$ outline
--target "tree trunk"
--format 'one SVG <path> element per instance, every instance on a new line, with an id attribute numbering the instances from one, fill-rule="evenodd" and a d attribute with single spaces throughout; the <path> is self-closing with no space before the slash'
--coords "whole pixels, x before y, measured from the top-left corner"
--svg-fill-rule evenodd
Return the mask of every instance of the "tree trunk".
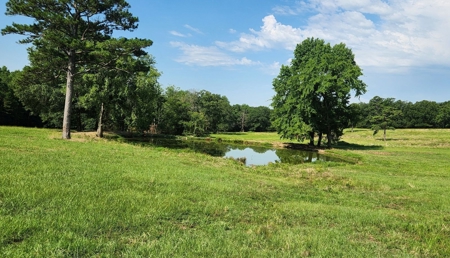
<path id="1" fill-rule="evenodd" d="M 327 147 L 330 148 L 331 148 L 332 140 L 332 135 L 331 130 L 332 129 L 328 128 L 327 137 L 328 142 L 327 143 Z"/>
<path id="2" fill-rule="evenodd" d="M 320 147 L 321 145 L 321 143 L 323 135 L 321 131 L 318 135 L 318 142 L 317 146 Z"/>
<path id="3" fill-rule="evenodd" d="M 69 57 L 68 69 L 67 72 L 66 93 L 64 112 L 63 121 L 62 138 L 65 139 L 70 139 L 71 137 L 70 132 L 70 128 L 72 105 L 72 100 L 73 90 L 74 80 L 75 66 L 74 53 L 72 53 Z"/>
<path id="4" fill-rule="evenodd" d="M 386 128 L 384 128 L 384 141 L 386 141 Z"/>
<path id="5" fill-rule="evenodd" d="M 101 110 L 100 110 L 98 126 L 97 133 L 97 137 L 103 138 L 103 120 L 104 108 L 104 104 L 102 101 L 101 106 Z"/>
<path id="6" fill-rule="evenodd" d="M 311 132 L 309 133 L 310 141 L 309 145 L 314 146 L 314 132 Z"/>
<path id="7" fill-rule="evenodd" d="M 245 118 L 245 110 L 242 114 L 241 121 L 241 132 L 244 132 Z"/>

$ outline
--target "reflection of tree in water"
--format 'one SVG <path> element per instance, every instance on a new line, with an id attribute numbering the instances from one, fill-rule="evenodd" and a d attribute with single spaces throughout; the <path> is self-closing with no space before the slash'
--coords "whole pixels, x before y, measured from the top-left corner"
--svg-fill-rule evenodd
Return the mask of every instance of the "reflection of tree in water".
<path id="1" fill-rule="evenodd" d="M 217 157 L 223 157 L 230 149 L 230 147 L 226 145 L 218 143 L 213 142 L 193 141 L 188 141 L 187 144 L 189 148 L 197 152 L 205 153 L 206 154 Z"/>
<path id="2" fill-rule="evenodd" d="M 203 153 L 217 157 L 224 157 L 230 150 L 238 150 L 243 151 L 248 148 L 259 154 L 264 154 L 269 150 L 273 150 L 273 149 L 261 146 L 232 145 L 213 142 L 194 140 L 179 140 L 159 138 L 145 139 L 129 139 L 128 142 L 134 144 L 138 144 L 144 146 L 149 146 L 164 147 L 174 149 L 190 149 L 194 151 Z M 299 164 L 309 162 L 313 162 L 317 160 L 326 161 L 336 161 L 336 159 L 321 155 L 316 152 L 288 149 L 276 149 L 275 152 L 281 163 Z M 266 162 L 272 161 L 270 159 Z"/>
<path id="3" fill-rule="evenodd" d="M 248 148 L 253 150 L 254 152 L 258 153 L 263 154 L 269 150 L 272 150 L 266 147 L 256 146 L 237 145 L 228 145 L 229 149 L 232 150 L 240 150 L 242 151 L 248 149 Z"/>
<path id="4" fill-rule="evenodd" d="M 225 156 L 225 153 L 231 149 L 226 145 L 213 142 L 198 141 L 194 140 L 192 141 L 168 139 L 148 138 L 143 139 L 129 139 L 128 142 L 133 144 L 137 144 L 143 146 L 148 146 L 163 147 L 173 149 L 190 149 L 199 152 L 207 154 L 213 156 L 220 157 Z"/>
<path id="5" fill-rule="evenodd" d="M 242 145 L 228 145 L 228 147 L 232 150 L 237 150 L 235 149 L 240 150 L 246 150 L 244 149 L 248 148 L 248 146 Z"/>
<path id="6" fill-rule="evenodd" d="M 250 148 L 257 153 L 261 153 L 262 154 L 268 151 L 268 150 L 272 150 L 266 147 L 256 146 L 250 146 L 252 147 L 248 147 Z"/>
<path id="7" fill-rule="evenodd" d="M 318 155 L 316 152 L 308 151 L 304 151 L 285 149 L 276 149 L 276 154 L 279 158 L 282 163 L 299 164 L 307 162 L 312 162 L 318 159 Z"/>

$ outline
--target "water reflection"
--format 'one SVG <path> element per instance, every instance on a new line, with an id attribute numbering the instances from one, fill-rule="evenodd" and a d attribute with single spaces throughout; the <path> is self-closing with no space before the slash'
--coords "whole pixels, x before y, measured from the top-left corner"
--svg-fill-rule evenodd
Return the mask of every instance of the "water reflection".
<path id="1" fill-rule="evenodd" d="M 139 140 L 133 141 L 138 144 L 179 149 L 189 149 L 217 157 L 234 158 L 234 159 L 246 157 L 245 163 L 247 166 L 258 165 L 267 165 L 268 163 L 283 162 L 281 163 L 299 164 L 308 162 L 325 161 L 340 161 L 323 155 L 316 152 L 287 149 L 277 149 L 258 146 L 233 145 L 233 144 L 193 140 L 181 140 L 149 138 L 151 139 Z"/>

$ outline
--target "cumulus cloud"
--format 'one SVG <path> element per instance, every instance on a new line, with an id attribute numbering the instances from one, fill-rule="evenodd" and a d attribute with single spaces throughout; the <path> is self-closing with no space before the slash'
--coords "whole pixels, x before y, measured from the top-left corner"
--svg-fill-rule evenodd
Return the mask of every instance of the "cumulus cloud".
<path id="1" fill-rule="evenodd" d="M 290 49 L 294 49 L 296 44 L 304 38 L 303 32 L 301 29 L 295 28 L 289 25 L 284 25 L 278 22 L 273 15 L 269 15 L 263 18 L 263 25 L 259 31 L 250 28 L 250 34 L 242 33 L 238 41 L 228 42 L 216 41 L 216 45 L 222 48 L 235 52 L 243 52 L 249 50 L 261 50 L 267 48 L 271 48 L 282 47 Z"/>
<path id="2" fill-rule="evenodd" d="M 384 67 L 388 69 L 398 69 L 398 67 L 406 67 L 428 65 L 450 65 L 450 52 L 448 46 L 450 42 L 450 32 L 444 25 L 450 23 L 450 1 L 429 1 L 397 0 L 388 2 L 377 0 L 315 0 L 309 2 L 311 7 L 315 9 L 318 13 L 310 18 L 307 29 L 313 34 L 322 34 L 324 38 L 333 42 L 344 42 L 354 50 L 358 62 L 364 66 Z"/>
<path id="3" fill-rule="evenodd" d="M 219 49 L 215 46 L 206 47 L 202 46 L 194 45 L 190 45 L 183 42 L 170 42 L 171 46 L 178 48 L 182 51 L 182 55 L 175 61 L 189 65 L 208 66 L 222 66 L 245 65 L 247 66 L 252 65 L 259 65 L 259 62 L 255 62 L 245 57 L 239 58 L 235 58 L 225 53 Z"/>
<path id="4" fill-rule="evenodd" d="M 258 30 L 252 29 L 247 33 L 240 34 L 239 39 L 231 42 L 216 41 L 216 46 L 226 50 L 235 52 L 258 51 L 266 49 L 277 49 L 281 48 L 292 50 L 307 37 L 321 38 L 334 44 L 343 42 L 353 49 L 358 63 L 363 66 L 372 66 L 392 70 L 399 70 L 399 67 L 407 67 L 427 65 L 450 65 L 450 31 L 445 24 L 450 24 L 450 1 L 442 0 L 427 1 L 399 0 L 384 1 L 380 0 L 312 0 L 298 2 L 293 6 L 279 6 L 274 8 L 273 13 L 281 15 L 307 15 L 308 20 L 306 26 L 298 27 L 278 22 L 273 14 L 262 18 L 262 25 Z"/>
<path id="5" fill-rule="evenodd" d="M 333 44 L 343 42 L 352 49 L 359 65 L 394 72 L 405 71 L 412 67 L 435 65 L 450 66 L 450 32 L 446 25 L 450 23 L 450 1 L 444 0 L 423 1 L 409 0 L 302 0 L 291 6 L 277 6 L 272 9 L 274 14 L 263 17 L 261 26 L 240 34 L 236 40 L 230 41 L 216 41 L 213 46 L 200 46 L 177 43 L 172 44 L 182 50 L 183 54 L 178 61 L 188 64 L 209 65 L 246 65 L 258 63 L 249 60 L 244 57 L 234 58 L 235 55 L 241 55 L 249 51 L 255 52 L 269 49 L 294 51 L 296 45 L 309 37 L 321 38 Z M 300 15 L 307 20 L 306 24 L 299 26 L 291 23 L 287 24 L 278 21 L 275 15 Z M 185 25 L 190 30 L 201 33 L 198 29 Z M 189 36 L 173 31 L 172 34 L 178 36 Z M 230 29 L 230 33 L 235 34 L 236 30 Z M 271 68 L 269 64 L 262 65 Z"/>

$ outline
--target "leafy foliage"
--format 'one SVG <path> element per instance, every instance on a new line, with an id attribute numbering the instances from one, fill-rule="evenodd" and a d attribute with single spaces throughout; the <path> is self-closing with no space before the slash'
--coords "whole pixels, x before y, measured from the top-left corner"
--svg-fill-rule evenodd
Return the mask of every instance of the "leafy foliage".
<path id="1" fill-rule="evenodd" d="M 0 125 L 10 125 L 33 126 L 42 126 L 42 122 L 37 116 L 30 114 L 30 112 L 26 110 L 15 94 L 14 89 L 13 78 L 18 74 L 15 72 L 12 73 L 4 66 L 0 68 Z"/>
<path id="2" fill-rule="evenodd" d="M 273 84 L 276 94 L 273 98 L 272 106 L 274 107 L 274 125 L 282 138 L 295 138 L 302 140 L 317 133 L 320 135 L 327 134 L 329 147 L 332 141 L 341 135 L 344 128 L 347 124 L 349 115 L 348 108 L 351 90 L 355 92 L 355 96 L 359 96 L 366 92 L 366 85 L 359 78 L 363 73 L 355 62 L 353 52 L 342 43 L 332 46 L 319 39 L 308 38 L 296 47 L 290 66 L 282 66 L 279 75 L 274 79 Z"/>
<path id="3" fill-rule="evenodd" d="M 109 67 L 123 56 L 133 55 L 139 57 L 146 53 L 141 49 L 152 45 L 151 40 L 141 39 L 115 39 L 111 37 L 114 30 L 133 30 L 137 28 L 138 19 L 131 14 L 128 10 L 130 6 L 125 0 L 96 1 L 92 0 L 83 1 L 75 0 L 58 1 L 54 0 L 11 0 L 6 3 L 6 15 L 20 15 L 34 18 L 33 24 L 19 24 L 15 23 L 2 29 L 2 34 L 20 34 L 26 37 L 18 42 L 25 44 L 30 43 L 34 46 L 28 50 L 34 74 L 47 74 L 60 79 L 65 73 L 66 85 L 63 120 L 63 138 L 69 139 L 70 135 L 72 107 L 72 100 L 77 94 L 77 89 L 74 85 L 76 76 L 88 72 L 97 73 L 100 68 Z"/>
<path id="4" fill-rule="evenodd" d="M 372 130 L 374 131 L 373 135 L 378 134 L 379 130 L 383 130 L 384 134 L 384 140 L 386 140 L 386 130 L 391 129 L 395 129 L 393 126 L 393 122 L 402 115 L 402 112 L 391 105 L 395 100 L 390 98 L 386 99 L 383 99 L 379 97 L 375 97 L 369 102 L 373 108 L 370 120 L 372 124 Z"/>
<path id="5" fill-rule="evenodd" d="M 356 126 L 364 128 L 371 128 L 375 121 L 371 121 L 372 117 L 381 113 L 380 104 L 381 102 L 384 107 L 391 107 L 392 110 L 397 110 L 401 111 L 402 116 L 396 116 L 390 123 L 391 128 L 449 128 L 450 124 L 447 119 L 448 109 L 448 102 L 438 103 L 431 101 L 424 100 L 413 103 L 408 101 L 396 100 L 392 98 L 382 98 L 378 96 L 374 96 L 368 103 L 356 103 L 352 105 L 358 106 L 358 115 L 362 117 L 356 122 Z M 378 113 L 374 111 L 379 109 Z"/>

